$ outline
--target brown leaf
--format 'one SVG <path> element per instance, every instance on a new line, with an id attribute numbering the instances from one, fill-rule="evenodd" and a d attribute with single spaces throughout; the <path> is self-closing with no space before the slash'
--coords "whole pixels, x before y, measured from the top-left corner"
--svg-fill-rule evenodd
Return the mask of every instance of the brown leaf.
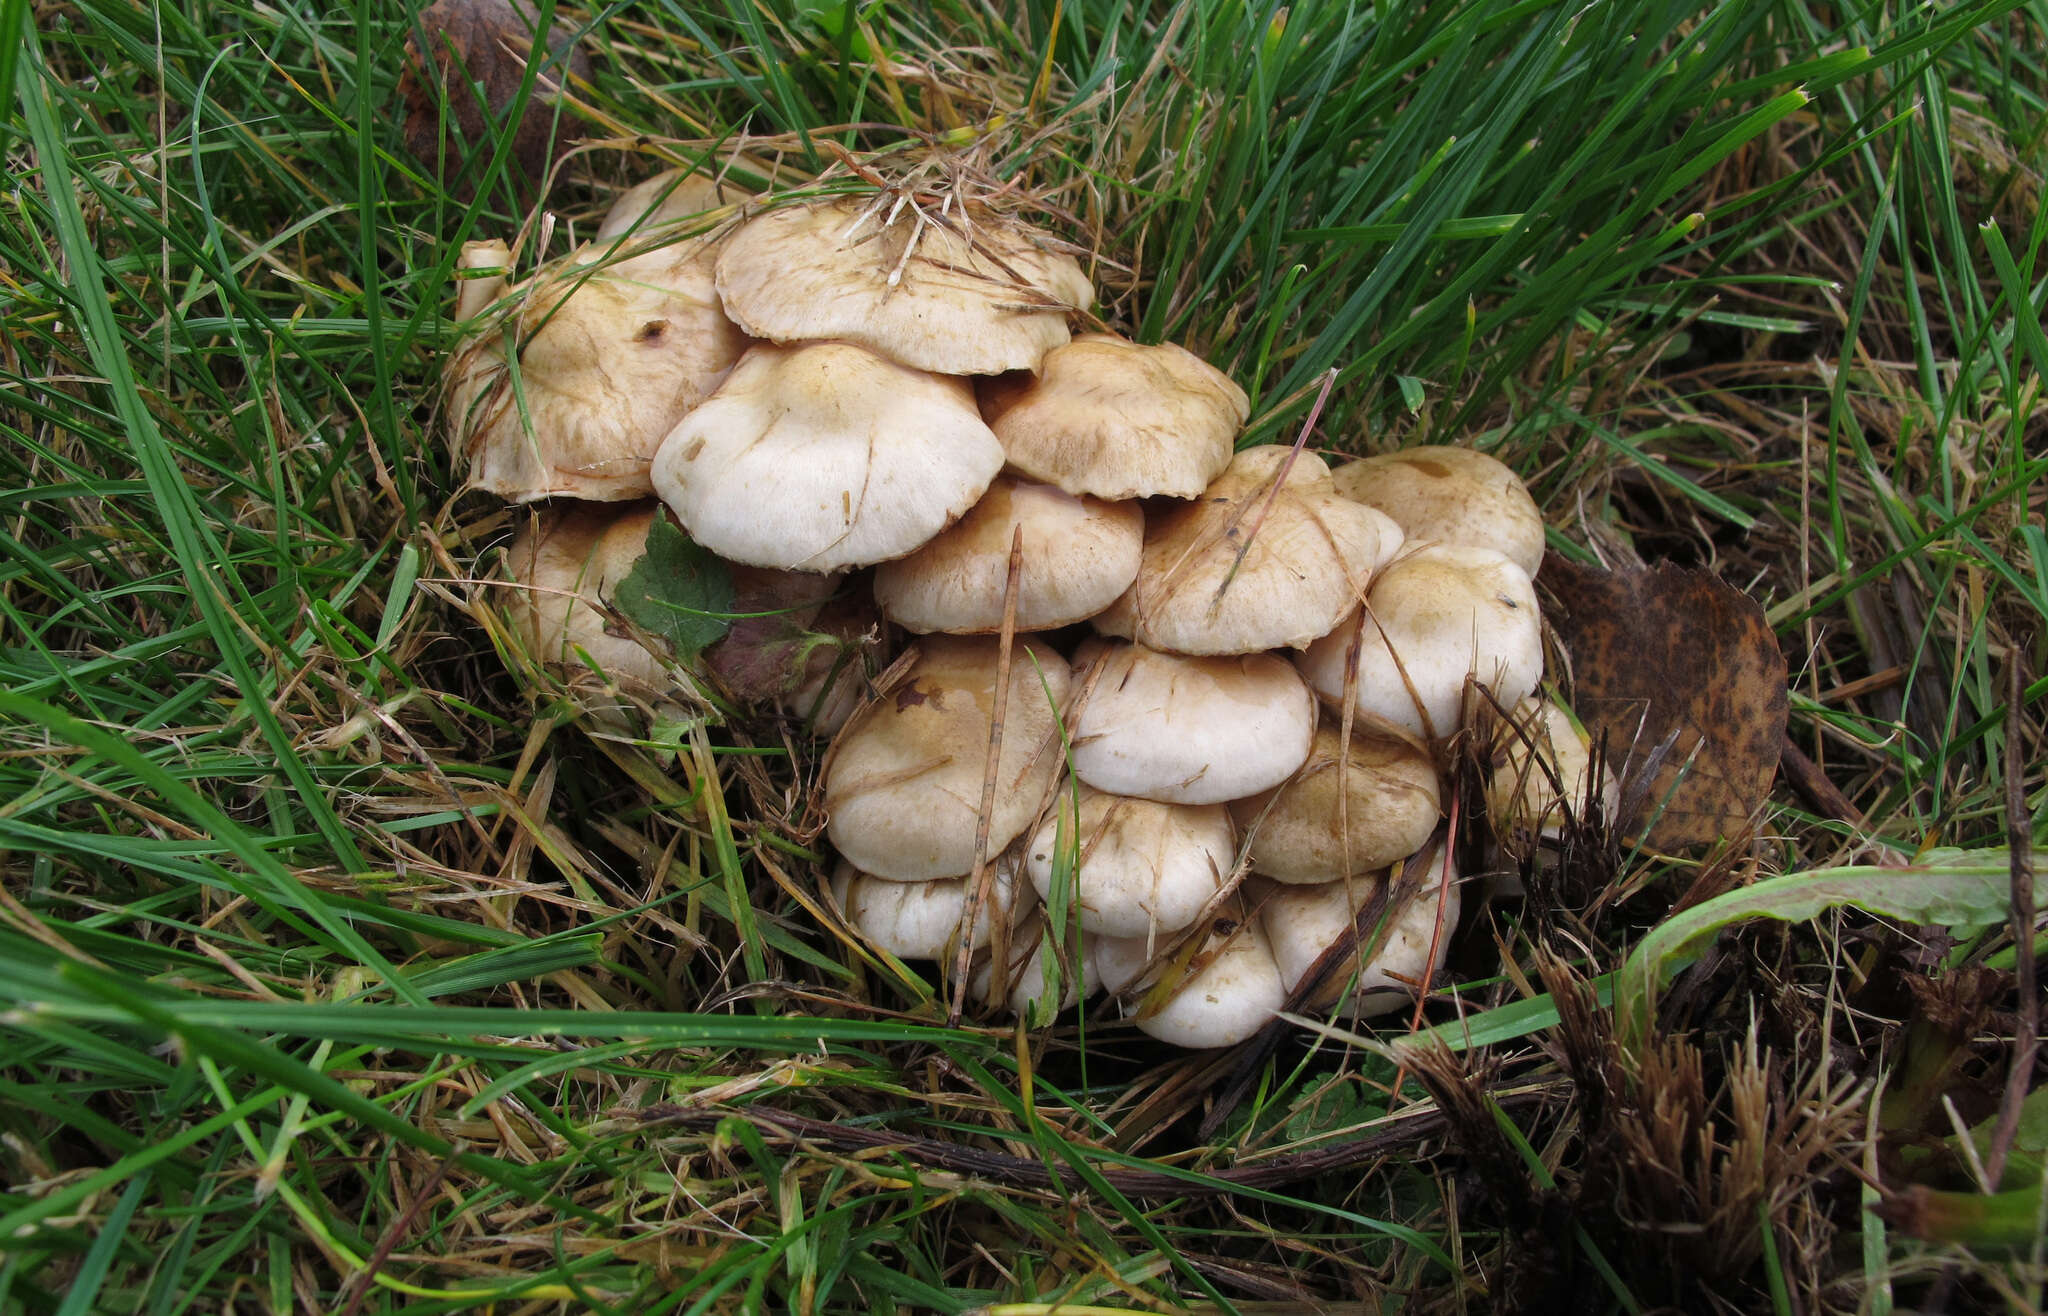
<path id="1" fill-rule="evenodd" d="M 535 10 L 528 0 L 439 0 L 419 13 L 417 30 L 408 40 L 399 93 L 404 109 L 407 148 L 464 192 L 474 185 L 463 169 L 472 156 L 486 161 L 526 74 L 527 62 L 537 49 Z M 587 79 L 592 68 L 588 54 L 574 45 L 574 29 L 559 23 L 547 35 L 547 48 L 556 58 L 542 64 L 514 135 L 508 171 L 523 194 L 537 189 L 552 161 L 571 145 L 577 135 L 573 120 L 558 117 L 554 96 L 570 75 Z"/>
<path id="2" fill-rule="evenodd" d="M 1597 742 L 1604 732 L 1611 764 L 1638 763 L 1672 738 L 1646 793 L 1630 792 L 1651 815 L 1669 797 L 1646 839 L 1663 849 L 1698 846 L 1745 833 L 1771 788 L 1788 713 L 1787 665 L 1760 607 L 1707 571 L 1671 566 L 1611 570 L 1578 566 L 1551 553 L 1543 564 L 1540 580 L 1550 596 L 1546 616 L 1572 656 L 1573 707 Z M 1623 818 L 1623 826 L 1637 826 L 1641 819 Z"/>

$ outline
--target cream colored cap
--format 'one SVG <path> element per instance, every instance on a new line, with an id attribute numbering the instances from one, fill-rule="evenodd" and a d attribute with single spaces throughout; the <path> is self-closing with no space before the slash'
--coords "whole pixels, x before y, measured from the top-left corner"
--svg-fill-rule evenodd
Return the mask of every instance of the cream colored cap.
<path id="1" fill-rule="evenodd" d="M 1327 1009 L 1337 1004 L 1348 984 L 1347 1012 L 1359 1017 L 1385 1013 L 1411 1001 L 1441 967 L 1462 908 L 1456 872 L 1451 872 L 1447 891 L 1443 882 L 1443 849 L 1434 849 L 1418 886 L 1381 926 L 1364 928 L 1360 943 L 1379 948 L 1361 972 L 1356 951 L 1326 978 L 1321 1000 L 1311 1003 L 1313 1008 Z M 1286 990 L 1292 994 L 1319 957 L 1346 933 L 1358 912 L 1366 908 L 1388 881 L 1386 872 L 1323 884 L 1276 887 L 1266 895 L 1260 913 Z M 1439 892 L 1442 896 L 1442 922 L 1438 923 Z"/>
<path id="2" fill-rule="evenodd" d="M 1022 531 L 1016 622 L 1017 631 L 1049 630 L 1086 620 L 1113 602 L 1136 577 L 1144 528 L 1143 513 L 1136 503 L 1110 503 L 1066 494 L 1052 486 L 999 477 L 966 516 L 911 555 L 877 567 L 874 585 L 875 599 L 889 620 L 916 632 L 993 633 L 1001 631 L 1013 533 Z"/>
<path id="3" fill-rule="evenodd" d="M 968 877 L 926 882 L 896 882 L 864 874 L 842 861 L 837 867 L 831 883 L 832 894 L 851 925 L 884 951 L 903 959 L 942 959 L 957 950 L 969 897 Z M 991 864 L 989 891 L 966 940 L 975 949 L 988 945 L 997 920 L 1008 926 L 1020 915 L 1014 862 Z"/>
<path id="4" fill-rule="evenodd" d="M 1281 647 L 1302 647 L 1333 630 L 1364 594 L 1374 571 L 1401 545 L 1401 533 L 1384 515 L 1335 494 L 1326 465 L 1313 454 L 1270 445 L 1243 450 L 1198 500 L 1156 516 L 1148 524 L 1142 563 L 1133 587 L 1095 622 L 1099 630 L 1171 652 L 1203 655 L 1249 653 Z"/>
<path id="5" fill-rule="evenodd" d="M 1135 1018 L 1140 1030 L 1162 1041 L 1192 1050 L 1230 1046 L 1251 1037 L 1272 1018 L 1287 996 L 1267 935 L 1257 922 L 1246 922 L 1240 903 L 1234 899 L 1207 932 L 1176 983 L 1163 982 L 1145 994 Z M 1100 938 L 1094 944 L 1094 958 L 1103 984 L 1114 992 L 1127 988 L 1155 953 L 1144 937 L 1126 939 Z"/>
<path id="6" fill-rule="evenodd" d="M 507 554 L 505 572 L 516 587 L 506 592 L 504 614 L 535 660 L 578 673 L 595 668 L 612 681 L 635 682 L 658 689 L 671 685 L 664 662 L 632 639 L 609 631 L 601 605 L 644 553 L 645 543 L 656 513 L 652 503 L 627 506 L 569 504 L 515 517 L 523 523 Z"/>
<path id="7" fill-rule="evenodd" d="M 1541 514 L 1517 474 L 1497 459 L 1474 449 L 1444 445 L 1424 445 L 1361 460 L 1338 468 L 1333 474 L 1337 492 L 1388 514 L 1412 540 L 1490 548 L 1508 557 L 1532 577 L 1538 572 L 1546 541 Z"/>
<path id="8" fill-rule="evenodd" d="M 1308 757 L 1316 721 L 1315 700 L 1289 663 L 1269 653 L 1200 659 L 1160 653 L 1135 645 L 1092 640 L 1077 651 L 1075 676 L 1093 685 L 1071 723 L 1073 772 L 1089 785 L 1104 792 L 1179 804 L 1218 804 L 1277 786 L 1295 772 Z M 1101 676 L 1090 678 L 1087 668 L 1099 660 Z"/>
<path id="9" fill-rule="evenodd" d="M 1582 817 L 1588 800 L 1587 781 L 1592 768 L 1589 739 L 1567 710 L 1548 698 L 1531 697 L 1522 699 L 1496 728 L 1491 748 L 1491 775 L 1486 792 L 1487 810 L 1497 837 L 1558 837 L 1567 813 Z M 1619 783 L 1603 774 L 1600 797 L 1604 817 L 1614 821 L 1619 807 Z"/>
<path id="10" fill-rule="evenodd" d="M 990 1005 L 1002 1004 L 1015 1014 L 1045 1018 L 1078 1003 L 1098 990 L 1101 982 L 1092 958 L 1078 945 L 1069 942 L 1062 957 L 1041 909 L 1032 909 L 1016 927 L 1005 949 L 1000 995 L 993 971 L 996 963 L 993 955 L 982 960 L 970 974 L 969 992 L 976 999 Z M 1052 1001 L 1046 970 L 1049 961 L 1062 967 L 1059 1001 Z"/>
<path id="11" fill-rule="evenodd" d="M 922 881 L 964 876 L 973 866 L 998 673 L 997 640 L 933 636 L 920 643 L 921 654 L 893 691 L 858 714 L 836 740 L 826 771 L 823 795 L 830 837 L 839 853 L 865 872 L 898 881 Z M 1065 698 L 1071 678 L 1059 655 L 1043 645 L 1022 641 L 1013 648 L 986 854 L 997 855 L 1034 820 L 1057 778 L 1060 762 L 1055 707 Z"/>
<path id="12" fill-rule="evenodd" d="M 1338 719 L 1330 715 L 1318 727 L 1308 761 L 1284 786 L 1232 803 L 1230 812 L 1249 837 L 1251 870 L 1285 883 L 1322 883 L 1384 867 L 1411 854 L 1426 843 L 1440 818 L 1439 781 L 1431 761 L 1405 742 L 1355 734 L 1346 752 Z"/>
<path id="13" fill-rule="evenodd" d="M 1087 334 L 1046 354 L 1036 378 L 1014 376 L 991 382 L 983 390 L 984 409 L 1014 468 L 1072 493 L 1118 500 L 1153 496 L 1195 498 L 1230 464 L 1234 439 L 1248 417 L 1248 397 L 1227 375 L 1172 343 L 1145 347 L 1108 334 Z"/>
<path id="14" fill-rule="evenodd" d="M 1070 340 L 1065 316 L 1092 303 L 1093 289 L 1073 257 L 1050 249 L 1049 238 L 1024 224 L 975 205 L 943 215 L 875 196 L 856 196 L 785 206 L 754 217 L 731 237 L 718 263 L 717 284 L 728 314 L 754 336 L 784 343 L 823 339 L 846 339 L 919 370 L 955 375 L 992 374 L 1013 369 L 1036 369 L 1046 352 Z"/>
<path id="15" fill-rule="evenodd" d="M 1506 707 L 1533 691 L 1541 678 L 1543 658 L 1538 608 L 1530 578 L 1519 566 L 1490 549 L 1428 544 L 1404 555 L 1379 574 L 1369 595 L 1370 615 L 1356 617 L 1308 649 L 1299 662 L 1315 692 L 1336 705 L 1344 699 L 1346 663 L 1355 637 L 1357 641 L 1356 707 L 1368 724 L 1415 736 L 1446 739 L 1463 725 L 1465 687 L 1468 674 Z"/>
<path id="16" fill-rule="evenodd" d="M 606 242 L 630 232 L 637 238 L 646 237 L 673 224 L 699 219 L 709 212 L 751 195 L 747 190 L 699 173 L 670 168 L 626 190 L 615 199 L 596 232 L 595 241 Z"/>
<path id="17" fill-rule="evenodd" d="M 1002 467 L 1001 447 L 981 420 L 965 383 L 908 369 L 849 343 L 819 343 L 791 349 L 761 343 L 749 349 L 717 392 L 673 430 L 654 459 L 653 483 L 695 541 L 722 557 L 753 565 L 822 572 L 899 558 L 920 548 L 975 504 Z"/>
<path id="18" fill-rule="evenodd" d="M 689 244 L 677 244 L 614 263 L 596 246 L 585 247 L 516 287 L 514 300 L 467 326 L 468 335 L 449 359 L 444 375 L 449 419 L 457 451 L 469 466 L 469 485 L 520 502 L 558 495 L 602 502 L 651 496 L 650 462 L 669 430 L 717 386 L 745 346 L 745 337 L 723 314 L 710 286 L 708 258 Z M 505 292 L 504 283 L 481 279 L 464 285 L 459 302 L 479 311 Z M 487 243 L 464 253 L 481 268 L 495 253 Z"/>
<path id="19" fill-rule="evenodd" d="M 1063 866 L 1059 841 L 1071 846 L 1073 894 L 1079 906 L 1078 921 L 1083 931 L 1115 937 L 1139 937 L 1178 931 L 1192 923 L 1234 867 L 1234 845 L 1229 814 L 1221 805 L 1175 805 L 1105 794 L 1070 781 L 1059 793 L 1055 811 L 1037 830 L 1025 854 L 1026 866 L 1041 899 L 1051 902 L 1056 872 Z M 1078 784 L 1078 813 L 1070 789 Z"/>

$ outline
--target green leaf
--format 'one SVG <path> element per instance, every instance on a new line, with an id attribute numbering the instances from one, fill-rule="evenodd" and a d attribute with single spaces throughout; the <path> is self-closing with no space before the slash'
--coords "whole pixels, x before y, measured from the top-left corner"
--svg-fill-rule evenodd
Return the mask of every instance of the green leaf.
<path id="1" fill-rule="evenodd" d="M 670 643 L 678 660 L 689 662 L 728 633 L 732 619 L 733 588 L 726 564 L 666 520 L 657 517 L 648 533 L 646 552 L 614 590 L 613 604 L 636 625 Z"/>

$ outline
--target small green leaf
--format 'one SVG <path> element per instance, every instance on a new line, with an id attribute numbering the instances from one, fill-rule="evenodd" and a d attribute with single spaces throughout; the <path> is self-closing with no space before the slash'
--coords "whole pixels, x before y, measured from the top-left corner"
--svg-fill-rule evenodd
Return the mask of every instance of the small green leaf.
<path id="1" fill-rule="evenodd" d="M 693 661 L 703 650 L 725 636 L 732 622 L 733 587 L 726 563 L 693 542 L 676 526 L 658 517 L 649 531 L 645 554 L 615 589 L 612 602 L 626 617 L 646 631 L 667 641 L 680 661 Z"/>
<path id="2" fill-rule="evenodd" d="M 1396 374 L 1395 379 L 1405 407 L 1411 415 L 1418 414 L 1426 401 L 1425 387 L 1423 381 L 1415 377 L 1403 374 Z"/>

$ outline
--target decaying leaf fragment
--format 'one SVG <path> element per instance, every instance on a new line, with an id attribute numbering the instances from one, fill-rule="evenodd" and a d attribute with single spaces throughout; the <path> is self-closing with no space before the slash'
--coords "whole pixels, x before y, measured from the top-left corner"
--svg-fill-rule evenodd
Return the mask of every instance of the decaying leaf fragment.
<path id="1" fill-rule="evenodd" d="M 472 153 L 487 159 L 495 145 L 495 132 L 516 99 L 538 41 L 536 12 L 529 0 L 437 0 L 419 13 L 417 30 L 408 43 L 398 91 L 405 110 L 405 141 L 413 154 L 451 180 L 459 177 Z M 508 173 L 522 189 L 538 183 L 557 154 L 569 147 L 575 135 L 571 123 L 558 124 L 553 95 L 573 76 L 586 79 L 592 70 L 589 54 L 574 46 L 574 29 L 558 23 L 546 35 L 547 58 L 536 71 L 534 86 L 514 133 Z"/>
<path id="2" fill-rule="evenodd" d="M 1754 601 L 1708 572 L 1669 565 L 1612 570 L 1580 566 L 1551 554 L 1539 579 L 1552 597 L 1544 613 L 1572 656 L 1573 706 L 1597 744 L 1604 732 L 1609 760 L 1619 769 L 1633 751 L 1637 762 L 1677 732 L 1646 793 L 1628 792 L 1624 800 L 1642 799 L 1639 816 L 1619 820 L 1632 829 L 1650 817 L 1649 843 L 1671 849 L 1703 845 L 1745 832 L 1771 788 L 1788 713 L 1787 665 L 1762 611 Z"/>

